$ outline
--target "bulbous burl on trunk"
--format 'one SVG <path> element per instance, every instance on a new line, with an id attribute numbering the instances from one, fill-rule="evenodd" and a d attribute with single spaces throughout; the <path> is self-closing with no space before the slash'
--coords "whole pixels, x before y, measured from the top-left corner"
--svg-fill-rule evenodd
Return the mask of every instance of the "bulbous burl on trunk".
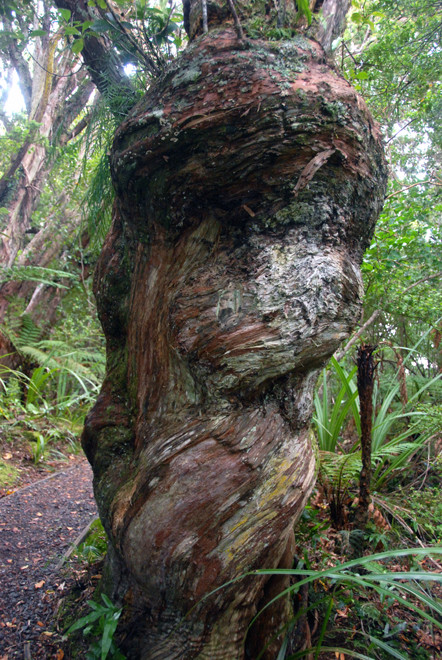
<path id="1" fill-rule="evenodd" d="M 289 618 L 292 604 L 285 598 L 266 611 L 248 633 L 252 617 L 284 583 L 263 576 L 247 578 L 208 594 L 248 570 L 290 565 L 293 560 L 293 526 L 313 486 L 315 467 L 309 427 L 313 389 L 318 371 L 357 322 L 361 296 L 360 262 L 384 198 L 386 171 L 379 134 L 360 96 L 328 65 L 318 43 L 300 36 L 290 42 L 239 41 L 234 28 L 221 26 L 198 38 L 153 86 L 118 130 L 110 159 L 117 195 L 113 226 L 102 252 L 95 283 L 99 311 L 107 339 L 108 365 L 102 392 L 86 423 L 83 443 L 94 470 L 96 499 L 112 545 L 108 563 L 109 593 L 126 604 L 122 624 L 122 646 L 130 658 L 230 660 L 255 657 Z M 275 658 L 280 640 L 274 641 L 264 657 Z"/>

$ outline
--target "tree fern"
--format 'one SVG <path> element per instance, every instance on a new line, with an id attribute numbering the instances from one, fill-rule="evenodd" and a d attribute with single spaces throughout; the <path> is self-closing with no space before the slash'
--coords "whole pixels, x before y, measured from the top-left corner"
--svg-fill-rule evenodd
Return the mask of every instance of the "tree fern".
<path id="1" fill-rule="evenodd" d="M 349 487 L 350 483 L 358 477 L 362 466 L 361 457 L 361 452 L 357 451 L 347 454 L 338 454 L 333 452 L 321 451 L 319 453 L 320 462 L 319 473 L 319 481 L 327 484 L 334 489 L 345 490 Z"/>
<path id="2" fill-rule="evenodd" d="M 360 436 L 361 425 L 358 396 L 355 378 L 356 368 L 348 373 L 333 357 L 328 369 L 324 369 L 321 383 L 322 393 L 316 392 L 314 400 L 315 413 L 313 421 L 320 451 L 319 480 L 335 498 L 341 501 L 344 494 L 358 478 L 362 467 L 358 441 L 345 453 L 339 443 L 350 414 L 354 422 L 357 435 Z M 428 408 L 420 409 L 416 405 L 423 393 L 434 387 L 440 379 L 440 374 L 424 382 L 409 399 L 405 410 L 399 400 L 400 386 L 396 373 L 387 385 L 381 389 L 376 383 L 374 395 L 372 442 L 372 489 L 375 491 L 383 488 L 394 473 L 406 467 L 410 459 L 438 430 L 438 421 L 440 426 L 440 416 L 431 415 L 432 423 L 428 423 Z M 330 386 L 330 369 L 338 384 L 338 388 Z M 416 351 L 418 344 L 409 353 L 404 362 Z"/>

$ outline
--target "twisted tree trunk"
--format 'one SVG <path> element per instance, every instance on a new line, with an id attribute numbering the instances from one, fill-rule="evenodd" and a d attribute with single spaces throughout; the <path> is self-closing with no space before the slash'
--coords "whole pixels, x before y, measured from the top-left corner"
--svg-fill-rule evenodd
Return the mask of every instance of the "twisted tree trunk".
<path id="1" fill-rule="evenodd" d="M 273 42 L 240 40 L 226 2 L 208 2 L 209 33 L 202 35 L 201 2 L 191 2 L 186 16 L 193 44 L 149 90 L 118 130 L 110 159 L 117 196 L 113 221 L 96 273 L 95 288 L 102 324 L 107 337 L 108 369 L 102 392 L 86 423 L 83 444 L 94 470 L 96 498 L 111 544 L 108 560 L 108 592 L 126 605 L 121 630 L 122 646 L 130 658 L 228 660 L 255 657 L 269 643 L 265 658 L 275 658 L 282 638 L 271 639 L 291 618 L 291 601 L 281 598 L 248 630 L 252 618 L 286 583 L 283 578 L 251 577 L 215 590 L 248 570 L 291 565 L 293 558 L 293 527 L 314 484 L 315 464 L 309 428 L 313 389 L 318 372 L 359 318 L 361 283 L 358 265 L 369 241 L 384 197 L 386 170 L 379 133 L 359 95 L 328 64 L 320 44 L 299 34 L 292 42 Z M 248 3 L 236 2 L 242 21 Z"/>

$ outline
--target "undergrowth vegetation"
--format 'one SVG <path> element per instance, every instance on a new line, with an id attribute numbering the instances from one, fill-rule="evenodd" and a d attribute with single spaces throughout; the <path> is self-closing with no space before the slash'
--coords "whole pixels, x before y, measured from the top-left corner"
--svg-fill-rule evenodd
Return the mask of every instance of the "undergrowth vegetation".
<path id="1" fill-rule="evenodd" d="M 378 351 L 377 377 L 373 398 L 373 412 L 371 442 L 371 455 L 372 465 L 371 488 L 379 507 L 390 508 L 391 511 L 400 509 L 402 502 L 393 505 L 394 493 L 405 484 L 421 489 L 434 480 L 440 465 L 440 430 L 442 426 L 442 382 L 439 374 L 429 374 L 427 379 L 416 378 L 412 363 L 408 371 L 408 362 L 426 360 L 414 349 L 410 349 L 405 361 L 400 354 L 397 364 L 389 359 L 391 354 L 395 355 L 395 350 L 388 347 Z M 313 420 L 319 451 L 319 483 L 330 510 L 330 515 L 334 524 L 341 528 L 351 517 L 351 503 L 356 497 L 356 487 L 362 467 L 360 439 L 361 435 L 361 424 L 358 389 L 356 382 L 356 366 L 348 371 L 333 357 L 328 367 L 323 371 L 314 402 L 315 410 Z"/>
<path id="2" fill-rule="evenodd" d="M 10 466 L 11 480 L 3 479 L 5 489 L 33 478 L 29 468 L 31 462 L 40 469 L 54 469 L 62 462 L 79 453 L 80 449 L 79 438 L 84 422 L 84 417 L 98 393 L 104 373 L 104 358 L 103 341 L 94 313 L 89 316 L 91 308 L 86 304 L 84 291 L 80 288 L 70 292 L 60 309 L 59 322 L 53 329 L 50 338 L 41 339 L 41 329 L 29 319 L 22 317 L 16 334 L 13 327 L 8 326 L 7 331 L 15 350 L 16 368 L 0 363 L 0 440 L 5 470 Z"/>

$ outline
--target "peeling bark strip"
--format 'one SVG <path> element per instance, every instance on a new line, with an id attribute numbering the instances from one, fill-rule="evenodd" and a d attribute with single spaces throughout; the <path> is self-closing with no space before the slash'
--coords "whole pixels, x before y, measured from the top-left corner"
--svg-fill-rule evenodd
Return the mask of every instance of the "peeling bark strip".
<path id="1" fill-rule="evenodd" d="M 292 603 L 283 598 L 264 612 L 265 622 L 247 630 L 253 616 L 287 583 L 287 579 L 250 578 L 209 593 L 251 569 L 292 565 L 294 526 L 314 483 L 314 459 L 309 428 L 313 390 L 318 371 L 351 330 L 360 310 L 361 280 L 358 267 L 383 199 L 387 174 L 379 133 L 360 98 L 344 79 L 328 68 L 319 44 L 298 37 L 295 43 L 240 42 L 233 27 L 213 29 L 198 38 L 152 87 L 117 131 L 111 155 L 112 174 L 117 194 L 113 224 L 98 265 L 94 287 L 108 348 L 107 375 L 98 401 L 87 420 L 82 442 L 94 469 L 96 498 L 110 540 L 108 594 L 126 604 L 121 631 L 124 651 L 130 658 L 180 660 L 240 660 L 254 657 L 269 643 L 264 659 L 275 659 L 282 640 L 271 637 L 291 619 Z M 209 1 L 209 27 L 214 5 Z"/>
<path id="2" fill-rule="evenodd" d="M 368 517 L 368 509 L 370 502 L 370 489 L 372 468 L 371 467 L 372 428 L 374 372 L 375 367 L 373 357 L 373 353 L 377 347 L 367 345 L 363 345 L 358 348 L 357 363 L 357 384 L 359 396 L 361 424 L 361 436 L 362 468 L 360 476 L 360 491 L 357 518 L 362 526 Z"/>
<path id="3" fill-rule="evenodd" d="M 316 155 L 305 167 L 302 171 L 300 176 L 296 184 L 293 192 L 296 197 L 298 192 L 305 188 L 312 179 L 320 167 L 325 164 L 330 157 L 335 153 L 336 149 L 330 149 L 322 152 Z"/>

